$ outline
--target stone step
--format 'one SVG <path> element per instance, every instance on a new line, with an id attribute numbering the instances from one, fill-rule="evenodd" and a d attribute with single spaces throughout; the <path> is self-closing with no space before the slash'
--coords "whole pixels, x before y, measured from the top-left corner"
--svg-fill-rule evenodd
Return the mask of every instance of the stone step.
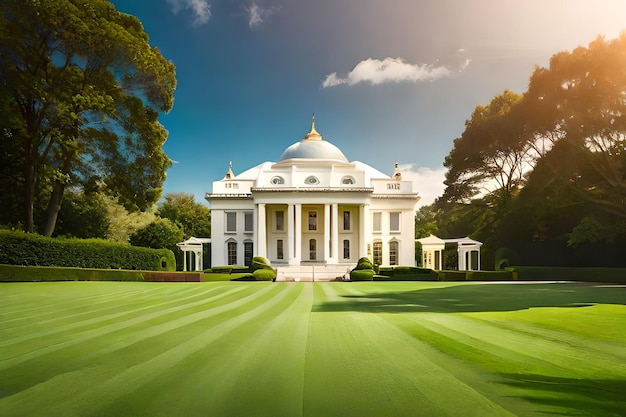
<path id="1" fill-rule="evenodd" d="M 274 266 L 277 271 L 277 276 L 276 281 L 298 281 L 303 282 L 322 281 L 345 280 L 349 280 L 349 272 L 354 268 L 355 264 L 306 264 L 302 265 L 294 265 Z"/>

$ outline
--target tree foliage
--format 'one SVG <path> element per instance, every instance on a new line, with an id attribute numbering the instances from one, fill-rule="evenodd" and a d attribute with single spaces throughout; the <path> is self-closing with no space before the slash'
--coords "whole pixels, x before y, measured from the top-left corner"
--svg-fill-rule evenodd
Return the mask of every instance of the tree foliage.
<path id="1" fill-rule="evenodd" d="M 182 241 L 183 237 L 183 231 L 179 226 L 167 219 L 163 219 L 159 218 L 142 228 L 138 230 L 130 236 L 130 244 L 134 246 L 140 246 L 157 249 L 161 249 L 164 248 L 177 251 L 176 244 Z"/>
<path id="2" fill-rule="evenodd" d="M 486 106 L 477 106 L 445 161 L 447 170 L 445 191 L 434 206 L 441 215 L 437 223 L 442 234 L 471 235 L 485 242 L 485 252 L 515 241 L 560 241 L 573 247 L 582 244 L 611 243 L 619 236 L 626 237 L 626 32 L 618 38 L 608 41 L 600 37 L 588 45 L 569 52 L 559 52 L 551 58 L 549 68 L 535 68 L 526 93 L 519 95 L 507 91 L 497 96 Z"/>
<path id="3" fill-rule="evenodd" d="M 22 168 L 1 179 L 23 189 L 23 220 L 27 231 L 34 231 L 34 212 L 41 188 L 49 191 L 44 231 L 49 236 L 53 231 L 65 189 L 70 186 L 98 182 L 130 210 L 143 210 L 159 199 L 169 160 L 162 149 L 168 133 L 158 121 L 159 112 L 167 112 L 172 108 L 175 85 L 174 65 L 163 58 L 157 48 L 151 47 L 141 24 L 135 17 L 119 12 L 107 0 L 3 0 L 0 18 L 0 103 L 3 111 L 0 136 L 7 153 L 1 157 L 11 159 Z"/>
<path id="4" fill-rule="evenodd" d="M 192 236 L 199 237 L 211 237 L 211 220 L 209 208 L 195 201 L 193 194 L 187 193 L 168 193 L 165 197 L 164 201 L 159 207 L 157 213 L 160 217 L 168 219 L 180 225 L 184 231 L 185 239 Z"/>

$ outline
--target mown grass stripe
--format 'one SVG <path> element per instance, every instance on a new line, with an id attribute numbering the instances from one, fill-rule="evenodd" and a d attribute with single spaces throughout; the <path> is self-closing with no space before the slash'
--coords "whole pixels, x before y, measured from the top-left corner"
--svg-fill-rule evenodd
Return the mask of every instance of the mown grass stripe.
<path id="1" fill-rule="evenodd" d="M 232 301 L 220 306 L 204 309 L 199 312 L 173 320 L 167 321 L 161 325 L 155 326 L 150 326 L 146 329 L 141 331 L 134 331 L 132 326 L 137 324 L 146 322 L 152 318 L 159 316 L 167 316 L 166 312 L 157 315 L 139 316 L 132 320 L 123 321 L 103 328 L 96 328 L 84 333 L 83 336 L 50 346 L 46 348 L 16 358 L 12 361 L 5 361 L 5 367 L 15 373 L 21 375 L 11 384 L 7 385 L 7 390 L 11 393 L 27 388 L 17 382 L 26 379 L 20 370 L 19 365 L 27 360 L 29 361 L 28 369 L 37 369 L 35 360 L 38 360 L 43 367 L 55 357 L 49 355 L 56 354 L 64 359 L 66 371 L 70 363 L 78 362 L 75 369 L 80 367 L 80 363 L 87 364 L 98 358 L 91 351 L 103 353 L 115 351 L 139 342 L 148 338 L 153 337 L 195 322 L 218 315 L 224 312 L 239 308 L 252 300 L 263 296 L 270 288 L 268 287 L 263 290 L 254 290 L 247 296 L 236 301 Z M 30 379 L 34 381 L 41 381 L 55 373 L 56 364 L 35 375 L 31 375 Z M 119 343 L 111 343 L 110 337 L 103 339 L 106 334 L 119 331 L 125 329 L 129 330 L 120 339 Z M 213 298 L 223 298 L 229 295 L 234 295 L 247 288 L 244 286 L 234 287 L 230 290 L 223 293 Z M 104 345 L 96 349 L 84 347 L 87 342 L 93 342 Z M 76 354 L 68 354 L 75 350 Z"/>
<path id="2" fill-rule="evenodd" d="M 548 368 L 555 376 L 571 374 L 573 368 L 578 375 L 604 375 L 609 374 L 626 375 L 626 364 L 615 363 L 614 358 L 603 355 L 592 355 L 580 341 L 574 346 L 558 341 L 554 341 L 537 337 L 511 330 L 506 330 L 481 321 L 472 319 L 470 314 L 463 316 L 450 314 L 446 315 L 426 314 L 418 318 L 420 323 L 463 344 L 482 351 L 486 355 L 499 357 L 524 363 L 524 371 L 529 367 L 538 368 L 545 372 Z M 593 361 L 588 361 L 593 356 Z"/>
<path id="3" fill-rule="evenodd" d="M 227 416 L 252 416 L 295 417 L 301 414 L 302 392 L 307 325 L 312 299 L 312 283 L 277 283 L 275 285 L 284 286 L 289 293 L 278 303 L 240 326 L 227 338 L 189 356 L 179 363 L 121 398 L 116 399 L 113 405 L 105 407 L 107 412 L 118 413 L 124 410 L 132 410 L 139 397 L 147 413 L 154 415 L 160 412 L 169 415 L 180 414 L 180 407 L 175 399 L 184 396 L 189 399 L 185 404 L 185 414 L 190 415 Z M 170 382 L 174 380 L 179 381 L 174 388 Z M 155 398 L 154 392 L 164 393 Z"/>
<path id="4" fill-rule="evenodd" d="M 365 312 L 315 312 L 311 317 L 309 342 L 307 348 L 307 378 L 305 384 L 305 415 L 317 416 L 328 415 L 354 416 L 373 415 L 413 416 L 417 415 L 438 416 L 456 416 L 462 407 L 464 416 L 501 416 L 512 415 L 501 407 L 450 374 L 436 364 L 424 358 L 423 350 L 429 348 L 412 338 L 408 337 L 380 318 Z M 317 302 L 324 302 L 334 299 L 340 295 L 331 288 L 325 288 Z M 450 398 L 449 392 L 454 392 L 454 398 Z"/>
<path id="5" fill-rule="evenodd" d="M 206 299 L 184 304 L 180 304 L 166 309 L 160 309 L 164 305 L 171 304 L 169 300 L 161 303 L 128 311 L 124 309 L 120 312 L 67 324 L 62 326 L 50 327 L 49 330 L 6 340 L 0 343 L 0 355 L 6 359 L 0 361 L 0 370 L 5 369 L 18 363 L 88 340 L 95 337 L 100 337 L 112 332 L 179 311 L 183 311 L 190 307 L 210 304 L 231 294 L 239 292 L 242 288 L 233 288 L 226 292 Z M 26 348 L 31 350 L 27 352 L 19 348 L 9 349 L 12 345 L 28 342 Z M 54 344 L 50 344 L 50 336 L 58 334 L 63 336 L 56 340 Z M 137 313 L 148 310 L 153 312 L 148 314 L 138 315 Z M 83 328 L 88 329 L 77 333 L 72 333 L 72 331 Z M 112 324 L 101 326 L 99 324 L 112 322 Z M 40 340 L 40 343 L 33 343 L 35 339 Z M 131 319 L 124 319 L 131 316 Z"/>
<path id="6" fill-rule="evenodd" d="M 157 304 L 150 303 L 146 305 L 146 298 L 138 298 L 134 296 L 129 302 L 124 303 L 119 301 L 126 298 L 124 293 L 121 297 L 114 297 L 107 301 L 106 305 L 99 308 L 93 308 L 103 303 L 93 304 L 80 303 L 72 301 L 76 305 L 71 311 L 80 311 L 79 313 L 67 314 L 68 310 L 62 310 L 45 320 L 36 320 L 30 319 L 30 323 L 18 329 L 10 328 L 0 333 L 3 339 L 0 343 L 0 348 L 13 344 L 22 342 L 33 338 L 42 337 L 48 338 L 56 333 L 64 333 L 70 330 L 77 330 L 83 327 L 91 327 L 99 321 L 108 322 L 121 319 L 125 316 L 134 316 L 138 313 L 148 310 L 159 310 L 170 304 L 179 304 L 183 301 L 191 299 L 200 298 L 199 304 L 206 302 L 205 295 L 221 290 L 219 288 L 209 288 L 202 291 L 196 291 L 185 297 L 181 297 L 179 293 L 174 300 L 166 300 Z M 29 332 L 32 336 L 24 336 L 23 332 Z M 102 314 L 112 310 L 116 313 Z M 15 332 L 21 335 L 12 337 Z"/>
<path id="7" fill-rule="evenodd" d="M 59 404 L 51 409 L 50 417 L 56 415 L 69 417 L 63 410 L 78 410 L 93 404 L 99 404 L 104 407 L 127 394 L 129 387 L 138 387 L 159 377 L 165 370 L 173 368 L 189 356 L 200 350 L 205 349 L 248 321 L 253 320 L 264 311 L 270 309 L 290 294 L 287 288 L 282 286 L 268 286 L 257 293 L 265 296 L 263 302 L 254 307 L 247 309 L 232 317 L 182 342 L 176 346 L 130 368 L 106 380 L 101 381 L 98 386 L 90 387 L 72 400 L 67 404 Z M 248 300 L 242 304 L 247 304 Z"/>

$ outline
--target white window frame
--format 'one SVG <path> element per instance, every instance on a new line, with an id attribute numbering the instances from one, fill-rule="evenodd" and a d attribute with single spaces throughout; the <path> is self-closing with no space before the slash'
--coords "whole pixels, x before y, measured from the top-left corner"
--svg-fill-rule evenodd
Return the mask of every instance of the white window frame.
<path id="1" fill-rule="evenodd" d="M 237 212 L 229 211 L 230 212 L 225 212 L 225 232 L 228 233 L 236 233 L 237 231 Z M 230 226 L 234 226 L 234 229 L 231 229 Z M 229 219 L 232 219 L 233 223 L 230 222 Z"/>
<path id="2" fill-rule="evenodd" d="M 389 228 L 391 233 L 399 233 L 401 230 L 401 212 L 390 212 L 389 215 Z M 394 217 L 397 216 L 397 228 L 394 228 Z"/>

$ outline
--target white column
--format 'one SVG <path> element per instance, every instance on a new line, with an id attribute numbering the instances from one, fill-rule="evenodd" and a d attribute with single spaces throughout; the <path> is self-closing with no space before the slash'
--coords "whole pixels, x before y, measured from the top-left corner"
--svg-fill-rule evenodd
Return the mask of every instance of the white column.
<path id="1" fill-rule="evenodd" d="M 330 255 L 330 237 L 331 239 L 330 232 L 330 204 L 324 204 L 324 244 L 323 248 L 324 252 L 324 260 L 328 262 Z"/>
<path id="2" fill-rule="evenodd" d="M 195 253 L 196 255 L 196 266 L 195 271 L 201 271 L 202 269 L 202 251 L 199 251 Z"/>
<path id="3" fill-rule="evenodd" d="M 294 264 L 300 264 L 302 257 L 301 249 L 302 249 L 302 204 L 295 204 L 294 211 L 294 221 L 295 225 L 294 234 L 294 258 L 293 260 Z"/>
<path id="4" fill-rule="evenodd" d="M 266 205 L 261 203 L 257 204 L 257 236 L 256 249 L 257 255 L 263 257 L 267 258 L 267 247 L 266 224 Z"/>
<path id="5" fill-rule="evenodd" d="M 187 258 L 188 254 L 187 251 L 183 251 L 184 256 L 183 259 L 183 271 L 187 271 Z"/>
<path id="6" fill-rule="evenodd" d="M 370 223 L 369 218 L 370 214 L 368 205 L 363 204 L 359 206 L 359 247 L 358 258 L 364 257 L 368 256 L 367 251 L 367 242 L 371 240 L 369 238 L 369 234 L 370 228 L 368 227 Z"/>
<path id="7" fill-rule="evenodd" d="M 287 209 L 287 240 L 286 244 L 287 256 L 288 262 L 290 265 L 295 263 L 294 258 L 295 260 L 295 208 L 294 204 L 288 204 Z"/>
<path id="8" fill-rule="evenodd" d="M 331 230 L 330 247 L 331 249 L 329 263 L 338 263 L 338 254 L 339 246 L 338 231 L 339 221 L 338 204 L 335 203 L 331 205 Z"/>

